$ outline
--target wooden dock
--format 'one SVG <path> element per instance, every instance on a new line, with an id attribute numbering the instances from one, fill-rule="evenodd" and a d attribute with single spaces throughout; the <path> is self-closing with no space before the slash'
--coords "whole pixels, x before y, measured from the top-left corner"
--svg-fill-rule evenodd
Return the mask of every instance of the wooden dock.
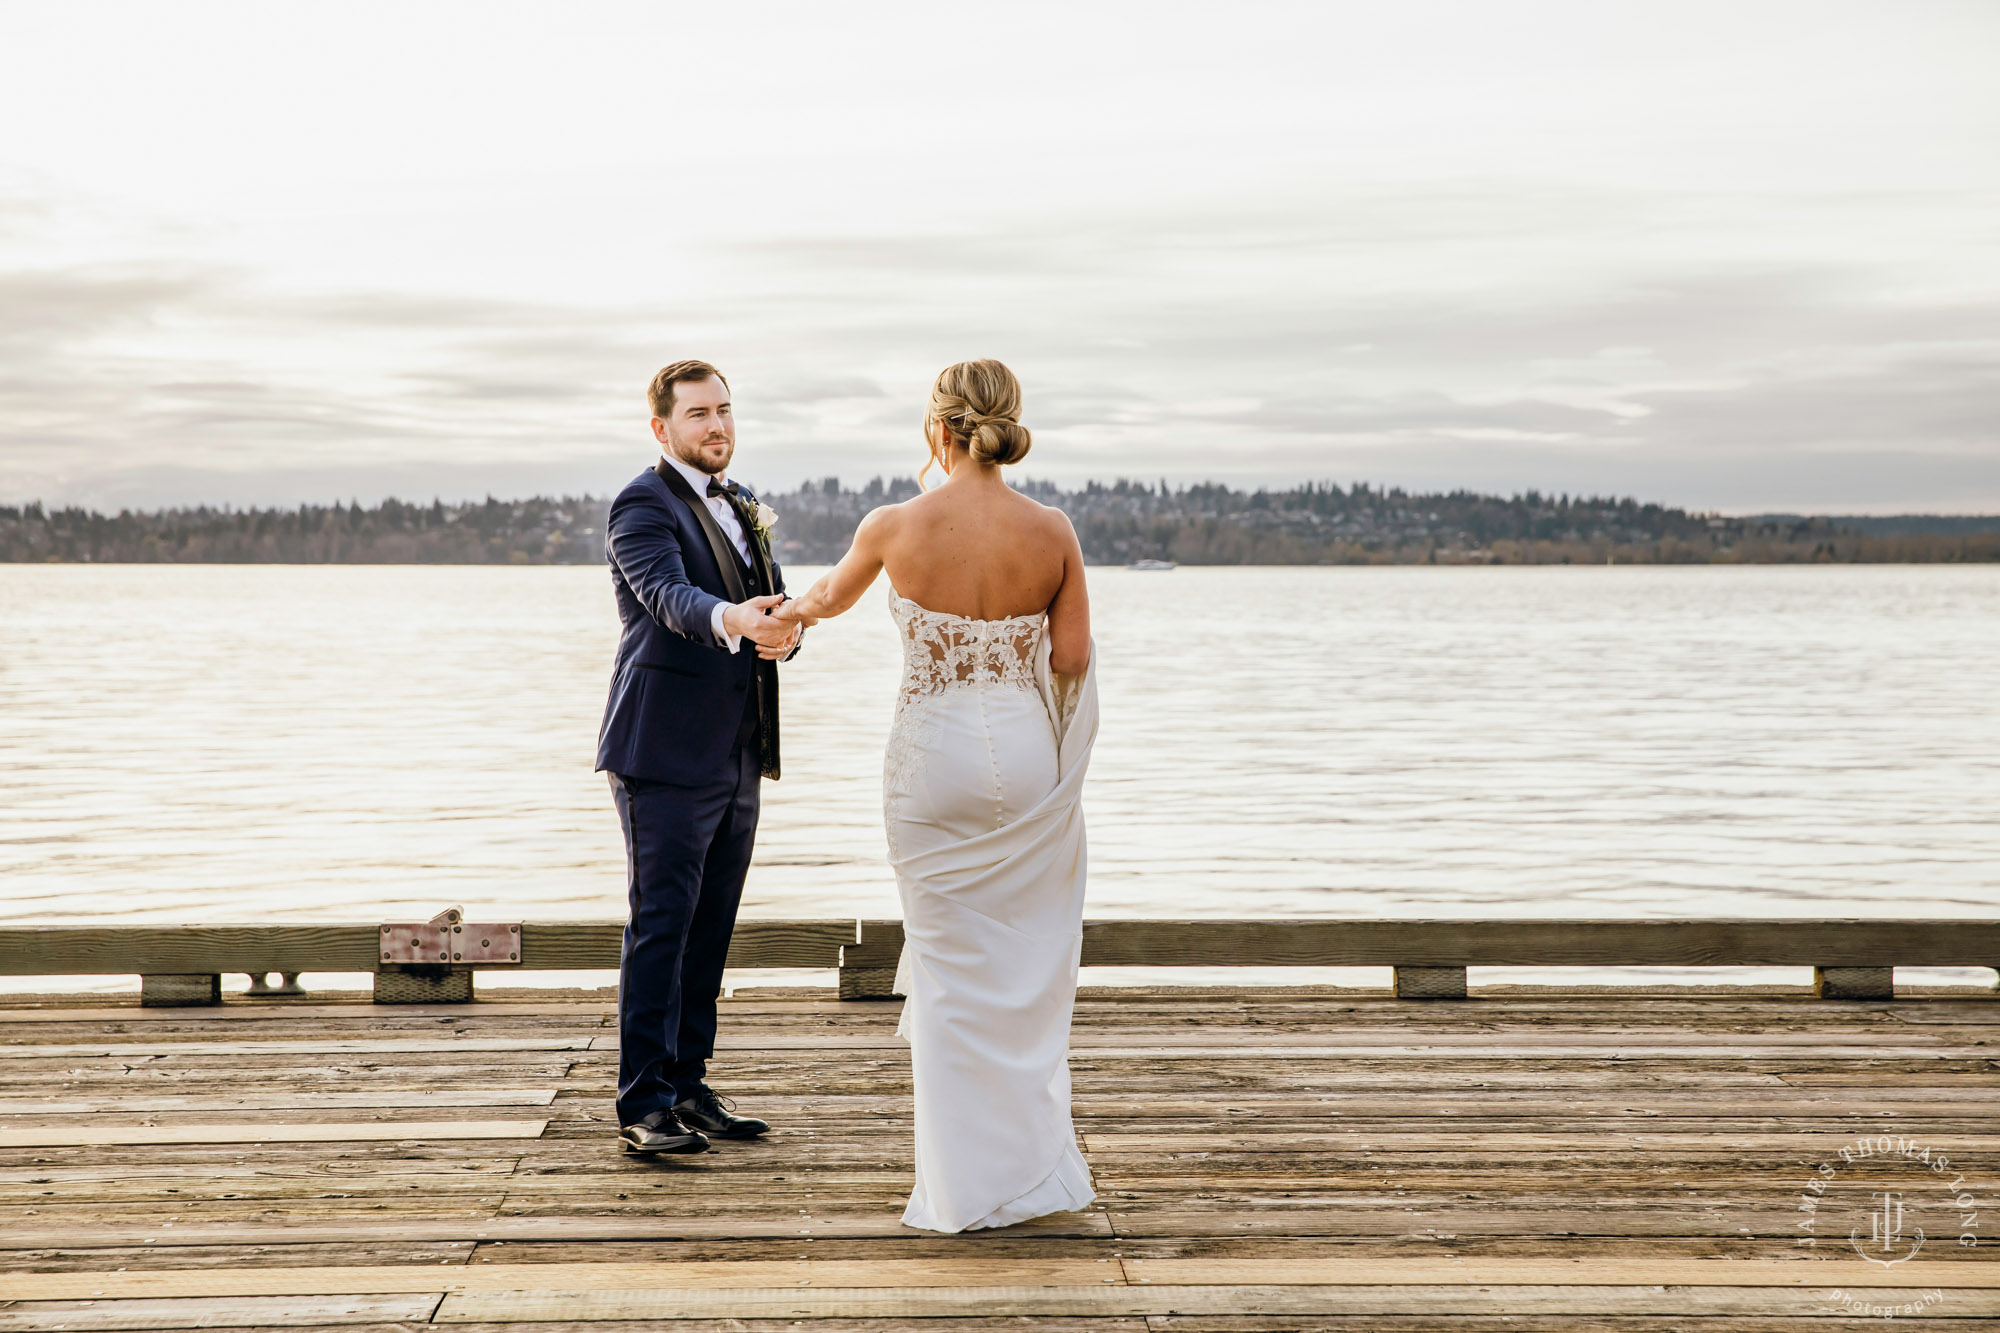
<path id="1" fill-rule="evenodd" d="M 892 1002 L 839 1001 L 831 990 L 769 989 L 726 1000 L 714 1084 L 777 1126 L 769 1139 L 679 1159 L 632 1159 L 615 1151 L 611 1101 L 617 1041 L 608 993 L 515 990 L 465 1004 L 369 1005 L 361 997 L 233 998 L 215 1009 L 163 1009 L 82 997 L 0 1002 L 0 1330 L 239 1328 L 578 1330 L 1183 1330 L 1762 1330 L 1882 1327 L 1850 1303 L 1899 1308 L 1898 1329 L 1999 1328 L 2000 999 L 1970 993 L 1850 1001 L 1753 990 L 1682 993 L 1480 991 L 1448 1004 L 1352 990 L 1275 990 L 1100 989 L 1080 999 L 1073 1058 L 1078 1128 L 1101 1195 L 1092 1209 L 1001 1231 L 937 1237 L 898 1224 L 910 1177 L 909 1067 Z M 1860 1258 L 1829 1204 L 1814 1247 L 1800 1245 L 1800 1200 L 1823 1162 L 1859 1189 L 1869 1168 L 1908 1168 L 1907 1155 L 1841 1162 L 1841 1147 L 1882 1138 L 1948 1155 L 1977 1217 L 1940 1225 L 1920 1181 L 1896 1183 L 1928 1233 L 1920 1255 L 1892 1266 Z"/>

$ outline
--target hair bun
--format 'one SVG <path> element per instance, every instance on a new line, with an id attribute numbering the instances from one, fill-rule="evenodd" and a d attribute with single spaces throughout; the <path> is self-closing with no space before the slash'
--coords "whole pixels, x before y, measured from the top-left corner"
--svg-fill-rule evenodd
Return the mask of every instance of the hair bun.
<path id="1" fill-rule="evenodd" d="M 1032 440 L 1031 431 L 1017 421 L 1001 418 L 981 420 L 974 430 L 969 447 L 972 458 L 982 463 L 1001 465 L 1017 463 L 1028 455 Z"/>
<path id="2" fill-rule="evenodd" d="M 1011 371 L 998 360 L 987 359 L 957 363 L 943 370 L 934 382 L 924 424 L 925 439 L 935 458 L 939 444 L 934 433 L 940 423 L 949 434 L 953 445 L 966 448 L 971 458 L 982 465 L 1004 465 L 1018 462 L 1028 455 L 1032 439 L 1030 431 L 1019 423 L 1022 400 L 1021 384 Z"/>

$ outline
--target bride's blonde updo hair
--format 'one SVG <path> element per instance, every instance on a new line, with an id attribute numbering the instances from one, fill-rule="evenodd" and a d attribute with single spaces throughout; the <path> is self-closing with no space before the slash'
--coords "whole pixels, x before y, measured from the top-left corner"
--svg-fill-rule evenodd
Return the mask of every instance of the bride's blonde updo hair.
<path id="1" fill-rule="evenodd" d="M 1018 379 L 1003 363 L 989 358 L 958 363 L 943 370 L 934 383 L 924 425 L 925 438 L 934 455 L 923 470 L 926 474 L 936 460 L 934 431 L 936 422 L 943 422 L 953 444 L 966 447 L 974 461 L 995 466 L 1017 463 L 1029 454 L 1032 433 L 1018 422 L 1023 394 Z"/>

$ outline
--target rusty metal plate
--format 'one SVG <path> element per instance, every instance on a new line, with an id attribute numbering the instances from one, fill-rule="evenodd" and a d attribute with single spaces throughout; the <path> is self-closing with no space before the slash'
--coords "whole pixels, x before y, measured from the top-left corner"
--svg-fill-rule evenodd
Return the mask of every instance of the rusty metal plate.
<path id="1" fill-rule="evenodd" d="M 380 962 L 385 964 L 418 965 L 458 964 L 487 966 L 519 964 L 521 956 L 521 923 L 464 923 L 454 910 L 426 923 L 384 923 L 381 927 Z"/>
<path id="2" fill-rule="evenodd" d="M 450 926 L 434 922 L 421 923 L 385 923 L 381 925 L 380 962 L 390 964 L 437 964 L 450 962 Z"/>
<path id="3" fill-rule="evenodd" d="M 521 951 L 521 927 L 519 923 L 459 923 L 451 926 L 449 934 L 452 963 L 475 963 L 487 965 L 520 963 Z"/>

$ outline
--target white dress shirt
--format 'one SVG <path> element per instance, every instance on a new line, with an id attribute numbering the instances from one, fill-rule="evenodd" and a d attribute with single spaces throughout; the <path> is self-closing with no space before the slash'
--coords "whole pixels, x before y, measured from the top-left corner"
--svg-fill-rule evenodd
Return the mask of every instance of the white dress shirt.
<path id="1" fill-rule="evenodd" d="M 723 496 L 709 495 L 707 488 L 712 476 L 662 450 L 662 460 L 678 472 L 702 500 L 725 535 L 731 542 L 746 566 L 750 565 L 751 557 L 746 534 L 734 506 Z M 741 636 L 730 634 L 724 629 L 724 617 L 728 603 L 717 603 L 711 615 L 711 629 L 718 644 L 726 644 L 729 652 L 734 653 L 740 650 Z M 715 474 L 712 479 L 725 486 L 729 483 L 725 474 Z"/>

